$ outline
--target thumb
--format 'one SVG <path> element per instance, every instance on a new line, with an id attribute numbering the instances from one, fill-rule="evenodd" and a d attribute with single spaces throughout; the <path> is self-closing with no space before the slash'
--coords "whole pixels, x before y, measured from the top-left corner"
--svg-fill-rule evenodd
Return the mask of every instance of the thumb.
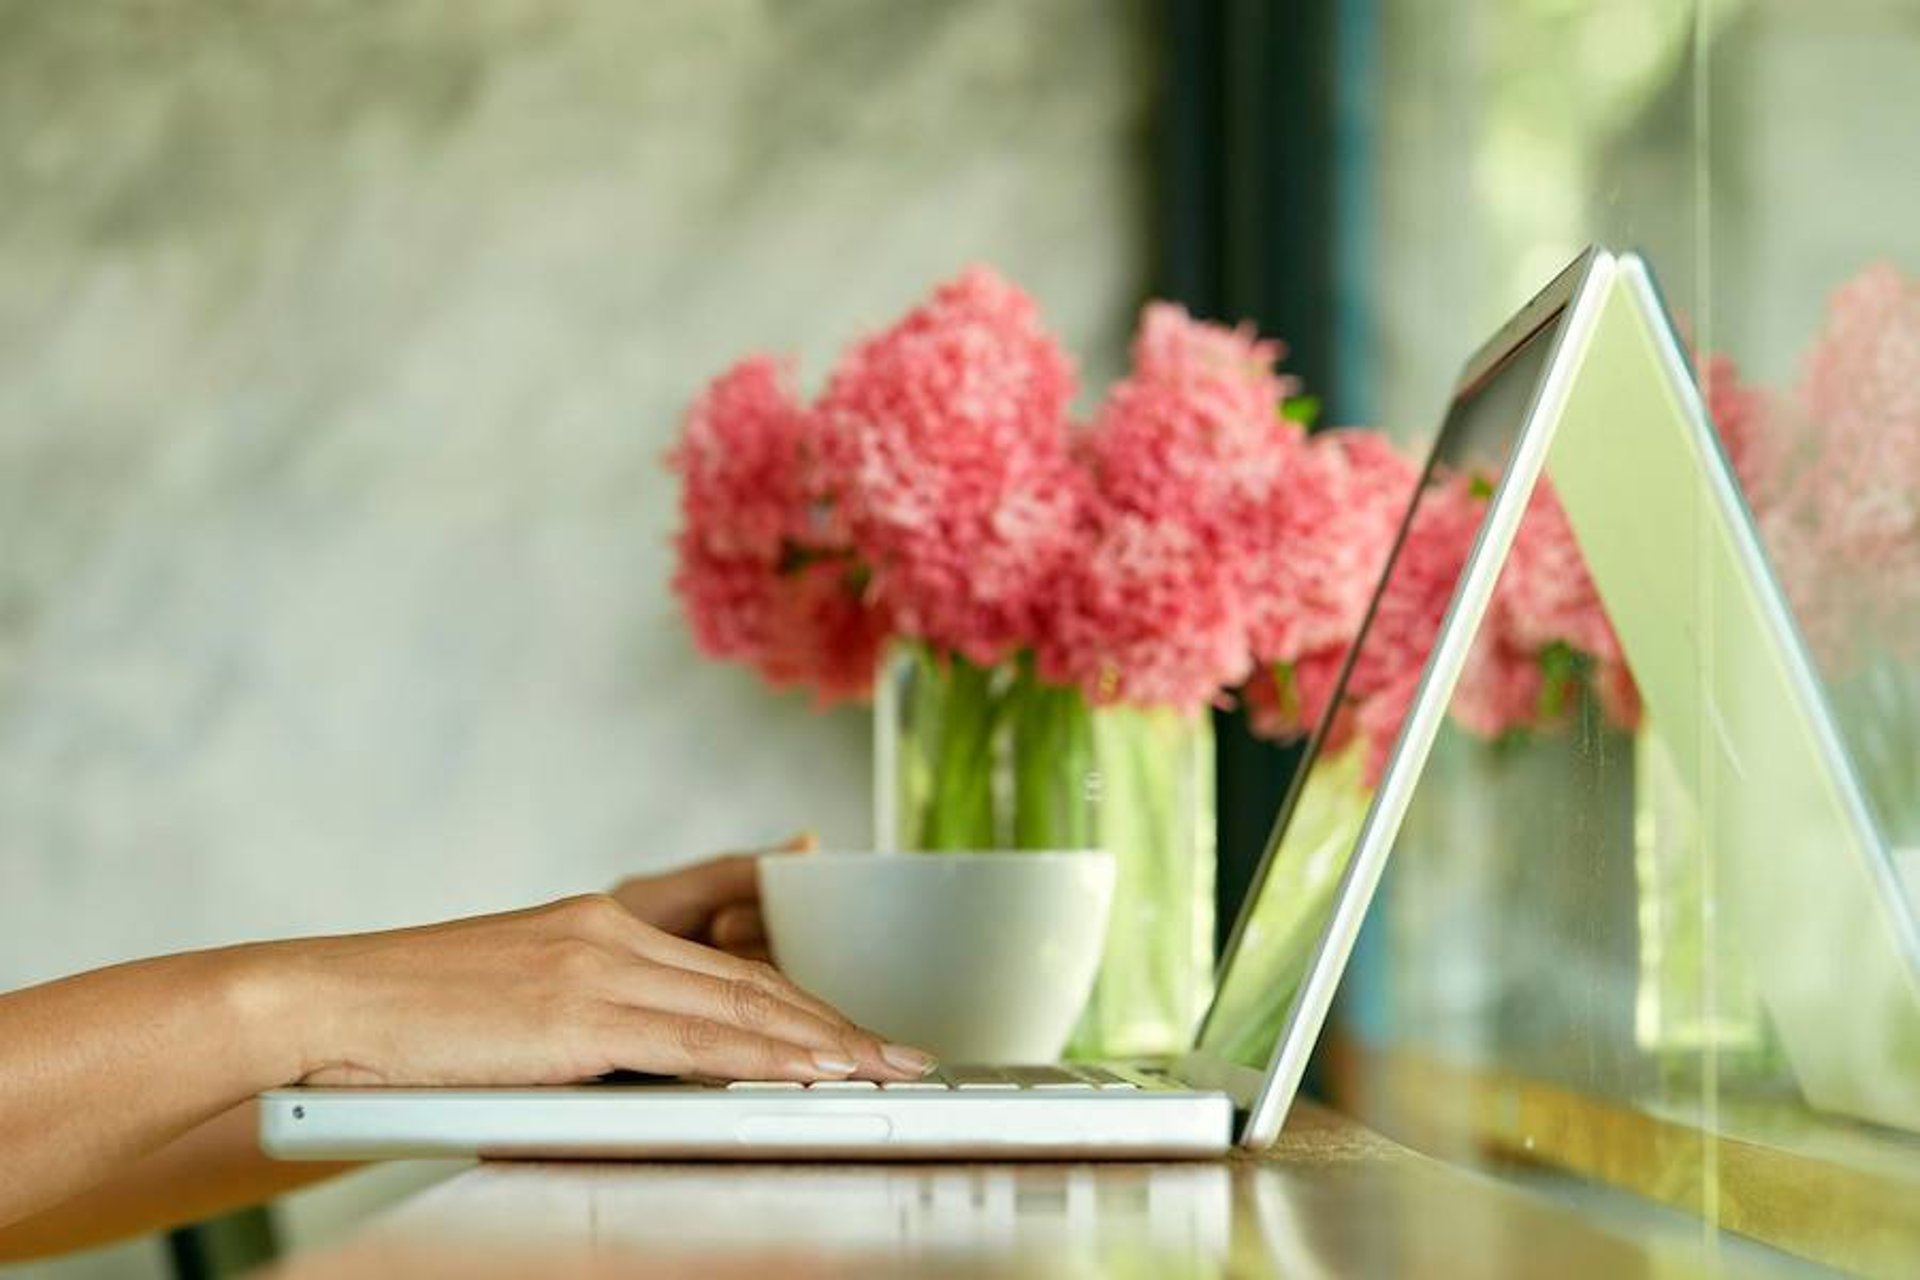
<path id="1" fill-rule="evenodd" d="M 812 832 L 803 832 L 777 844 L 756 850 L 719 856 L 686 866 L 669 876 L 672 887 L 672 913 L 677 922 L 689 928 L 695 927 L 726 907 L 739 903 L 757 902 L 759 895 L 757 864 L 761 856 L 805 853 L 816 847 L 817 841 Z"/>

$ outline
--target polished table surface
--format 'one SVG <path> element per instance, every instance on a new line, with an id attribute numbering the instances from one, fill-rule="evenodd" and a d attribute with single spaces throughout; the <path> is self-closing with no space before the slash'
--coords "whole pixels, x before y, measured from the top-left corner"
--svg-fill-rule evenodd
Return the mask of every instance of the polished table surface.
<path id="1" fill-rule="evenodd" d="M 1330 1112 L 1302 1106 L 1275 1148 L 1259 1157 L 1175 1164 L 718 1164 L 484 1163 L 403 1203 L 336 1248 L 294 1257 L 277 1274 L 295 1277 L 414 1275 L 708 1276 L 947 1275 L 1132 1277 L 1433 1275 L 1676 1276 L 1723 1267 L 1741 1274 L 1773 1272 L 1775 1258 L 1657 1215 L 1586 1211 L 1424 1158 Z"/>

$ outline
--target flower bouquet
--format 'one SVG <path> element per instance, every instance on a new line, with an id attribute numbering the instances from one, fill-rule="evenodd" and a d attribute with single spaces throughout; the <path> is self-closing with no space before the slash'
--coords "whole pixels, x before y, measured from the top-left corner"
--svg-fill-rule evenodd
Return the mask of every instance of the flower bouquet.
<path id="1" fill-rule="evenodd" d="M 721 374 L 693 402 L 671 462 L 683 481 L 676 586 L 702 653 L 748 665 L 776 687 L 809 689 L 822 705 L 876 694 L 878 840 L 902 849 L 1109 847 L 1122 865 L 1108 956 L 1076 1050 L 1139 1054 L 1181 1047 L 1202 1005 L 1211 959 L 1211 785 L 1208 708 L 1243 699 L 1257 732 L 1290 739 L 1327 722 L 1325 745 L 1353 793 L 1317 816 L 1335 830 L 1356 821 L 1409 701 L 1495 477 L 1432 475 L 1373 645 L 1334 708 L 1332 691 L 1419 472 L 1383 436 L 1359 429 L 1306 433 L 1315 405 L 1277 366 L 1283 347 L 1157 302 L 1143 310 L 1128 371 L 1084 418 L 1074 416 L 1075 370 L 1027 295 L 979 267 L 945 284 L 895 324 L 850 346 L 813 399 L 800 395 L 789 363 L 757 354 Z M 1795 395 L 1747 388 L 1724 357 L 1702 364 L 1709 409 L 1843 714 L 1878 808 L 1905 840 L 1920 838 L 1920 686 L 1914 674 L 1920 584 L 1920 292 L 1890 268 L 1875 268 L 1841 290 Z M 1563 511 L 1548 486 L 1534 497 L 1451 707 L 1454 723 L 1494 745 L 1541 740 L 1589 715 L 1623 738 L 1641 728 L 1640 699 Z M 1738 972 L 1719 939 L 1690 937 L 1706 906 L 1688 893 L 1655 743 L 1640 737 L 1637 790 L 1641 847 L 1643 1007 L 1650 977 L 1667 1019 L 1709 998 L 1737 1007 L 1738 992 L 1679 991 L 1689 974 Z M 1304 918 L 1316 889 L 1303 879 L 1297 899 Z"/>
<path id="2" fill-rule="evenodd" d="M 1143 311 L 1128 371 L 1084 419 L 1074 417 L 1075 369 L 1026 293 L 978 267 L 946 283 L 893 325 L 850 346 L 809 401 L 782 360 L 753 355 L 722 374 L 693 401 L 672 464 L 683 482 L 676 586 L 702 653 L 747 664 L 776 687 L 807 687 L 822 704 L 870 696 L 878 683 L 876 812 L 882 844 L 909 849 L 1106 847 L 1121 863 L 1108 954 L 1075 1050 L 1110 1055 L 1182 1048 L 1203 1006 L 1212 964 L 1212 781 L 1210 717 L 1253 672 L 1296 671 L 1306 698 L 1356 629 L 1417 471 L 1380 436 L 1364 431 L 1306 432 L 1313 405 L 1277 367 L 1282 346 L 1155 302 Z"/>

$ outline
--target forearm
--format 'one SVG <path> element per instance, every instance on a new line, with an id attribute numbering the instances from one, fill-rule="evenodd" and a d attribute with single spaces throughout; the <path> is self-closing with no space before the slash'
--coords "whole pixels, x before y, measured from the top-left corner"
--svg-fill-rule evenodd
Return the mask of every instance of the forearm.
<path id="1" fill-rule="evenodd" d="M 126 1229 L 155 1226 L 268 1194 L 306 1173 L 271 1170 L 252 1149 L 250 1116 L 236 1109 L 263 1090 L 291 1083 L 409 1086 L 563 1084 L 621 1069 L 738 1079 L 909 1079 L 924 1074 L 932 1060 L 910 1048 L 884 1044 L 770 969 L 686 941 L 644 923 L 609 897 L 594 895 L 518 912 L 386 933 L 304 940 L 182 955 L 104 970 L 0 998 L 0 1248 L 70 1246 L 84 1205 Z"/>
<path id="2" fill-rule="evenodd" d="M 336 1163 L 275 1161 L 260 1151 L 257 1140 L 257 1106 L 250 1100 L 219 1115 L 79 1194 L 0 1229 L 0 1264 L 55 1255 L 201 1220 L 264 1201 L 355 1167 Z"/>
<path id="3" fill-rule="evenodd" d="M 256 948 L 186 954 L 107 969 L 0 997 L 0 1152 L 0 1228 L 62 1202 L 118 1173 L 269 1087 L 295 1080 L 302 1071 L 297 1048 L 287 1033 L 278 989 L 263 971 Z"/>

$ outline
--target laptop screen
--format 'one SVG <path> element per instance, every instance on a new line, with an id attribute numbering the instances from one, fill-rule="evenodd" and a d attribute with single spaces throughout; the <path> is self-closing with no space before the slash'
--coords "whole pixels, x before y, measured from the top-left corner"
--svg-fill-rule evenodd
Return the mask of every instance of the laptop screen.
<path id="1" fill-rule="evenodd" d="M 1489 498 L 1516 445 L 1565 311 L 1561 309 L 1457 394 L 1433 447 L 1365 621 L 1351 645 L 1319 671 L 1306 662 L 1274 674 L 1280 697 L 1316 728 L 1236 926 L 1197 1048 L 1202 1055 L 1264 1072 L 1298 1014 L 1297 999 L 1330 920 L 1366 814 L 1489 506 Z"/>

